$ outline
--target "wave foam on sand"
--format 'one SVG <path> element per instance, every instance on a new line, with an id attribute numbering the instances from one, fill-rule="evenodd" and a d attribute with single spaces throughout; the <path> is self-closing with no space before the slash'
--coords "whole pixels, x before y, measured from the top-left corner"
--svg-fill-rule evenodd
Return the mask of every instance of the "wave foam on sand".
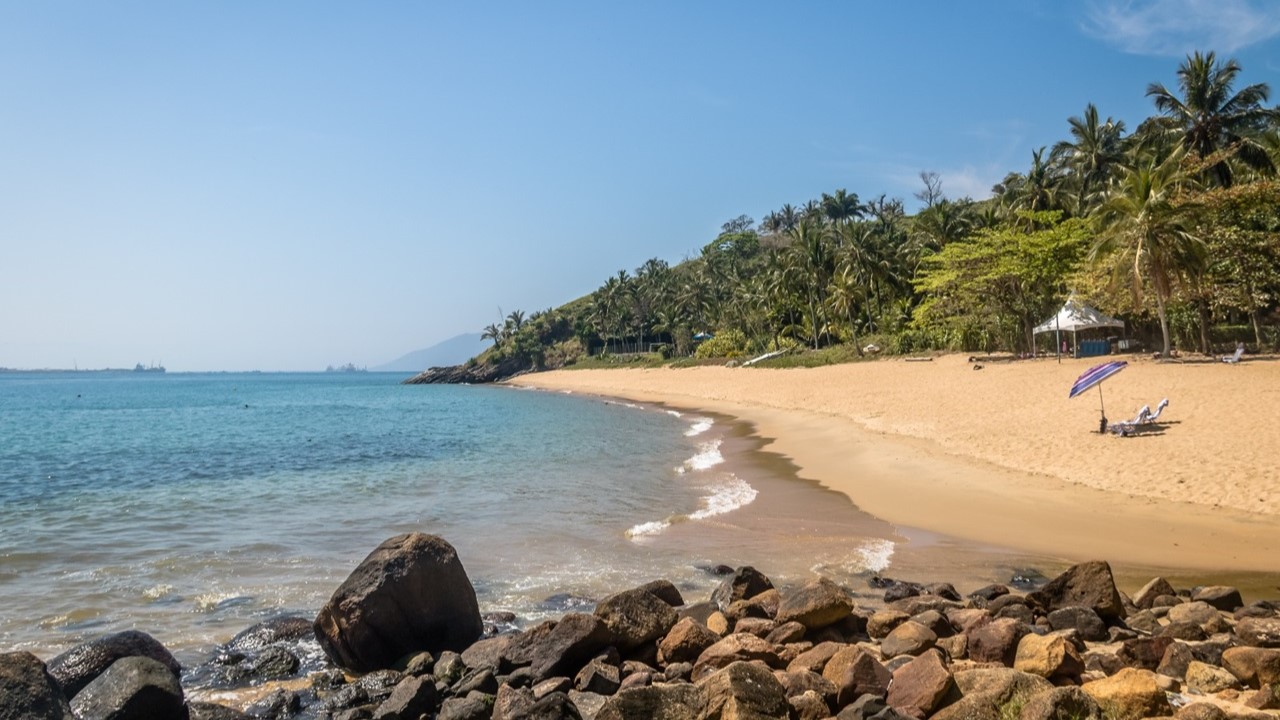
<path id="1" fill-rule="evenodd" d="M 729 473 L 728 481 L 711 487 L 710 494 L 701 499 L 701 508 L 693 513 L 672 515 L 663 520 L 640 523 L 626 531 L 625 536 L 632 539 L 655 536 L 663 532 L 673 524 L 681 522 L 703 520 L 734 511 L 751 503 L 757 498 L 758 491 L 748 483 L 735 475 Z"/>

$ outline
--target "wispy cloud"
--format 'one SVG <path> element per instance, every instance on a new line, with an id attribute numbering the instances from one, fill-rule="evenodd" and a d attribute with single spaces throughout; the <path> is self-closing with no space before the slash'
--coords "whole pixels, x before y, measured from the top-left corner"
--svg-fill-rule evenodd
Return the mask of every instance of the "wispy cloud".
<path id="1" fill-rule="evenodd" d="M 1229 53 L 1280 35 L 1280 3 L 1269 0 L 1093 0 L 1087 7 L 1083 28 L 1085 32 L 1129 53 L 1159 56 L 1180 56 L 1195 50 L 1212 50 Z"/>

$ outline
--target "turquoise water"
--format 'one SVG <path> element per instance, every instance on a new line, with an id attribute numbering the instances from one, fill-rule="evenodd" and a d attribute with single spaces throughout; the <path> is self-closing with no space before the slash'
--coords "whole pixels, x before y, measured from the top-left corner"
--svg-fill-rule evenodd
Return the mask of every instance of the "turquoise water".
<path id="1" fill-rule="evenodd" d="M 263 617 L 283 612 L 314 613 L 361 558 L 388 536 L 407 531 L 438 533 L 456 546 L 485 610 L 510 610 L 527 620 L 564 611 L 548 598 L 561 592 L 594 597 L 663 576 L 701 592 L 715 583 L 698 565 L 725 560 L 739 544 L 734 535 L 705 551 L 686 540 L 691 526 L 730 528 L 725 522 L 757 498 L 756 483 L 727 470 L 720 448 L 725 428 L 706 418 L 567 395 L 491 387 L 401 386 L 402 376 L 383 374 L 244 374 L 0 373 L 0 606 L 0 650 L 28 649 L 45 658 L 83 639 L 126 628 L 144 629 L 181 653 L 197 654 Z"/>

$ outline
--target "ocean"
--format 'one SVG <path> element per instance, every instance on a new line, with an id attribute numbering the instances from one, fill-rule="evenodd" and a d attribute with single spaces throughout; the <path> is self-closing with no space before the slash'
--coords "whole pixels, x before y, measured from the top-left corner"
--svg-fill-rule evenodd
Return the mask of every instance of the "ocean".
<path id="1" fill-rule="evenodd" d="M 705 599 L 719 581 L 711 567 L 752 563 L 781 582 L 803 582 L 819 572 L 840 580 L 885 569 L 900 539 L 892 528 L 858 512 L 845 497 L 790 476 L 786 462 L 757 453 L 760 443 L 739 424 L 711 416 L 576 395 L 486 386 L 403 386 L 399 374 L 361 373 L 266 374 L 84 373 L 0 373 L 0 606 L 0 651 L 29 650 L 45 660 L 81 641 L 124 629 L 142 629 L 167 644 L 184 663 L 200 662 L 213 647 L 257 621 L 284 613 L 312 616 L 365 555 L 390 536 L 415 530 L 440 535 L 456 547 L 485 611 L 510 611 L 527 624 L 657 578 L 670 579 L 692 600 Z"/>

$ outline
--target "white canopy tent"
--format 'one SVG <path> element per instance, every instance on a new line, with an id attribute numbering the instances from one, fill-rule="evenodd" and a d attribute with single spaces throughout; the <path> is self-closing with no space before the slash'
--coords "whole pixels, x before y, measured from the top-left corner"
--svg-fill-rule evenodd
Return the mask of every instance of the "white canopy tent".
<path id="1" fill-rule="evenodd" d="M 1076 332 L 1083 330 L 1105 328 L 1125 328 L 1124 322 L 1105 315 L 1096 309 L 1072 296 L 1064 304 L 1057 314 L 1034 328 L 1033 334 L 1067 331 L 1072 333 L 1072 346 L 1077 347 Z"/>

